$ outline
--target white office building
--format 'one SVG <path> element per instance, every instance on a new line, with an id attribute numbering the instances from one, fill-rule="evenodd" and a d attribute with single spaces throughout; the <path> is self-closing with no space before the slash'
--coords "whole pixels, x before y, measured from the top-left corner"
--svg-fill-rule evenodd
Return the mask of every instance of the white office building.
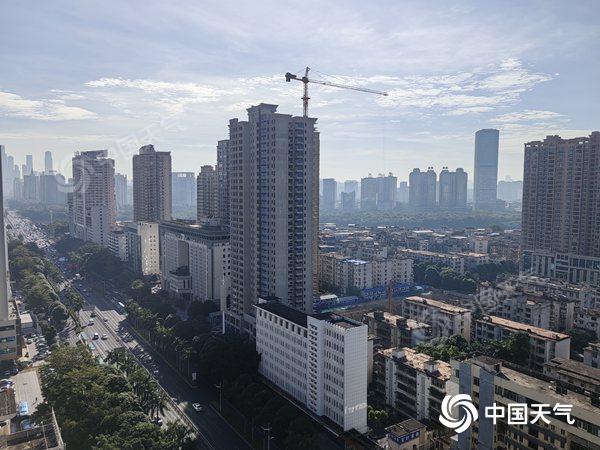
<path id="1" fill-rule="evenodd" d="M 230 255 L 229 234 L 225 229 L 219 226 L 190 224 L 175 222 L 164 222 L 159 225 L 161 252 L 161 275 L 164 289 L 173 295 L 180 296 L 202 301 L 212 301 L 221 306 L 221 287 L 230 274 Z"/>
<path id="2" fill-rule="evenodd" d="M 279 303 L 273 297 L 256 305 L 256 348 L 261 357 L 259 372 L 267 379 L 292 397 L 317 416 L 326 417 L 338 425 L 345 431 L 354 429 L 362 433 L 367 432 L 367 406 L 368 362 L 367 325 L 339 316 L 331 314 L 308 315 Z"/>

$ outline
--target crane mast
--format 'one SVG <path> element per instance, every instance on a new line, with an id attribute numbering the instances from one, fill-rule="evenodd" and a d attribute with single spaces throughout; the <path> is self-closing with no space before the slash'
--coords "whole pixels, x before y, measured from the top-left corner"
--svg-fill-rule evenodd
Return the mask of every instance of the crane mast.
<path id="1" fill-rule="evenodd" d="M 309 79 L 308 76 L 310 68 L 306 66 L 304 76 L 300 77 L 287 71 L 285 75 L 286 82 L 290 82 L 292 80 L 296 80 L 303 83 L 303 96 L 301 97 L 303 101 L 303 116 L 308 118 L 308 104 L 310 98 L 308 94 L 308 84 L 310 83 L 352 90 L 385 96 L 389 96 L 387 92 L 380 91 L 341 84 L 318 80 Z"/>

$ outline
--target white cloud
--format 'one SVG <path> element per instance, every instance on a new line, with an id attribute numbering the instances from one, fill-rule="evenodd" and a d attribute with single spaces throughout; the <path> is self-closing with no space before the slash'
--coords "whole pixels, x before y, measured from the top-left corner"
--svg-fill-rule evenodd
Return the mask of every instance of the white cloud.
<path id="1" fill-rule="evenodd" d="M 517 59 L 509 58 L 496 65 L 461 73 L 431 76 L 418 76 L 392 79 L 387 82 L 394 86 L 399 86 L 390 91 L 388 97 L 379 99 L 378 103 L 383 106 L 395 108 L 403 108 L 412 107 L 428 109 L 440 109 L 446 115 L 462 115 L 472 113 L 488 112 L 498 107 L 513 105 L 519 101 L 521 93 L 531 90 L 538 84 L 553 79 L 551 75 L 533 72 L 525 68 Z"/>
<path id="2" fill-rule="evenodd" d="M 524 110 L 522 111 L 517 111 L 504 114 L 495 117 L 490 120 L 490 122 L 500 124 L 520 122 L 541 121 L 567 120 L 565 116 L 557 112 L 540 110 Z"/>
<path id="3" fill-rule="evenodd" d="M 80 107 L 72 106 L 67 105 L 63 99 L 49 99 L 33 100 L 24 98 L 17 94 L 6 92 L 0 92 L 0 111 L 7 116 L 22 117 L 38 120 L 51 121 L 74 120 L 90 119 L 96 117 L 95 113 Z"/>

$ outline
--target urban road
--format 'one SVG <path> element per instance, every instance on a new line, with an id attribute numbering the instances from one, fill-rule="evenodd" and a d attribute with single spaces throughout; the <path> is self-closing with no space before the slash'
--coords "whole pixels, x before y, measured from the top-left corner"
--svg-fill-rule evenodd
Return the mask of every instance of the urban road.
<path id="1" fill-rule="evenodd" d="M 205 447 L 213 449 L 251 449 L 250 445 L 210 406 L 211 401 L 218 399 L 218 393 L 215 387 L 205 382 L 196 387 L 192 387 L 186 383 L 182 377 L 142 340 L 138 339 L 136 334 L 129 324 L 119 303 L 122 299 L 118 292 L 110 291 L 104 295 L 95 291 L 83 280 L 70 279 L 65 263 L 60 261 L 54 247 L 54 242 L 29 220 L 20 216 L 13 211 L 7 211 L 7 223 L 11 226 L 13 235 L 22 236 L 26 242 L 35 242 L 56 265 L 62 271 L 66 283 L 77 289 L 86 300 L 86 306 L 80 313 L 81 324 L 84 325 L 82 337 L 71 332 L 67 339 L 75 343 L 80 337 L 93 346 L 93 352 L 104 359 L 110 350 L 121 347 L 128 348 L 155 379 L 171 400 L 161 415 L 164 422 L 179 421 L 189 426 L 199 436 Z M 196 412 L 192 406 L 196 402 L 204 406 L 204 412 Z M 93 311 L 95 315 L 93 325 L 88 325 Z M 94 333 L 98 333 L 98 339 L 93 339 Z"/>

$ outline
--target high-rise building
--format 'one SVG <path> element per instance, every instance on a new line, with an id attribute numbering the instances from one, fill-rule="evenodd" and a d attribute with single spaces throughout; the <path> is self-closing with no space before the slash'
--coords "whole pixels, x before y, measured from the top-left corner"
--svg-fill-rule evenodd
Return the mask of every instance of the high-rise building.
<path id="1" fill-rule="evenodd" d="M 378 197 L 377 205 L 378 209 L 392 209 L 396 206 L 397 184 L 397 177 L 393 176 L 390 172 L 387 176 L 380 175 L 378 179 L 380 195 Z"/>
<path id="2" fill-rule="evenodd" d="M 197 222 L 201 223 L 209 219 L 217 218 L 218 198 L 218 180 L 217 173 L 212 165 L 203 165 L 197 179 Z"/>
<path id="3" fill-rule="evenodd" d="M 465 209 L 467 204 L 467 187 L 468 175 L 462 168 L 458 168 L 455 172 L 450 172 L 447 167 L 444 167 L 439 176 L 439 207 L 446 209 Z"/>
<path id="4" fill-rule="evenodd" d="M 259 372 L 279 388 L 291 396 L 315 415 L 327 417 L 346 431 L 354 429 L 362 433 L 367 432 L 368 336 L 367 326 L 359 322 L 333 314 L 308 315 L 275 302 L 260 302 L 256 307 L 256 349 L 260 356 Z"/>
<path id="5" fill-rule="evenodd" d="M 228 227 L 229 225 L 229 210 L 230 206 L 229 191 L 229 140 L 220 140 L 217 144 L 217 164 L 218 194 L 217 214 L 223 226 Z"/>
<path id="6" fill-rule="evenodd" d="M 31 155 L 26 155 L 26 161 L 25 168 L 23 171 L 23 175 L 31 175 L 33 172 L 33 156 Z"/>
<path id="7" fill-rule="evenodd" d="M 344 188 L 343 192 L 349 193 L 351 192 L 355 192 L 356 194 L 356 199 L 360 198 L 359 197 L 359 189 L 360 185 L 358 181 L 356 180 L 346 180 L 344 183 Z"/>
<path id="8" fill-rule="evenodd" d="M 48 174 L 52 172 L 53 170 L 53 163 L 52 152 L 50 151 L 46 151 L 45 153 L 44 166 L 44 172 Z"/>
<path id="9" fill-rule="evenodd" d="M 2 167 L 3 190 L 4 194 L 7 198 L 13 196 L 14 196 L 13 188 L 15 183 L 14 182 L 15 178 L 20 178 L 18 167 L 14 163 L 14 158 L 6 153 L 4 145 L 0 145 L 0 151 Z"/>
<path id="10" fill-rule="evenodd" d="M 114 161 L 108 157 L 108 150 L 98 150 L 96 151 L 76 152 L 72 160 L 73 180 L 73 190 L 70 207 L 71 211 L 71 230 L 74 236 L 80 239 L 95 242 L 108 248 L 110 232 L 115 222 Z"/>
<path id="11" fill-rule="evenodd" d="M 331 211 L 335 209 L 337 194 L 337 184 L 334 178 L 327 178 L 322 180 L 323 184 L 323 198 L 322 209 L 325 210 Z"/>
<path id="12" fill-rule="evenodd" d="M 319 135 L 315 128 L 316 119 L 277 113 L 277 105 L 261 104 L 248 108 L 248 121 L 230 120 L 229 152 L 230 220 L 231 244 L 231 306 L 227 325 L 249 329 L 254 321 L 252 306 L 259 298 L 278 297 L 284 305 L 312 313 L 313 293 L 317 283 L 316 272 L 319 189 Z"/>
<path id="13" fill-rule="evenodd" d="M 134 221 L 160 222 L 171 219 L 172 209 L 171 203 L 172 199 L 171 190 L 172 185 L 171 178 L 171 152 L 159 152 L 155 150 L 153 145 L 145 145 L 139 149 L 139 154 L 133 156 L 133 205 Z"/>
<path id="14" fill-rule="evenodd" d="M 523 269 L 536 275 L 561 279 L 576 283 L 582 282 L 600 286 L 600 228 L 598 221 L 600 214 L 600 132 L 594 131 L 590 136 L 570 139 L 563 139 L 558 136 L 549 136 L 543 141 L 525 143 L 523 192 L 522 233 Z"/>
<path id="15" fill-rule="evenodd" d="M 431 209 L 436 207 L 437 176 L 432 167 L 429 167 L 427 172 L 422 172 L 417 168 L 413 169 L 409 176 L 409 203 L 411 207 L 423 209 Z"/>
<path id="16" fill-rule="evenodd" d="M 230 251 L 229 234 L 223 227 L 212 225 L 185 224 L 173 222 L 164 222 L 160 224 L 161 266 L 161 276 L 165 290 L 176 296 L 202 301 L 211 301 L 220 306 L 225 306 L 221 300 L 222 286 L 228 281 L 230 269 Z"/>
<path id="17" fill-rule="evenodd" d="M 357 192 L 354 191 L 350 192 L 342 192 L 341 195 L 341 209 L 347 211 L 349 211 L 355 209 L 356 205 L 356 193 Z"/>
<path id="18" fill-rule="evenodd" d="M 36 203 L 40 201 L 40 176 L 35 173 L 31 173 L 23 176 L 23 200 L 29 202 L 34 202 Z"/>
<path id="19" fill-rule="evenodd" d="M 55 205 L 62 204 L 66 204 L 67 189 L 65 177 L 58 173 L 52 171 L 38 174 L 37 176 L 39 187 L 39 193 L 38 197 L 40 202 L 44 204 L 51 204 Z"/>
<path id="20" fill-rule="evenodd" d="M 376 209 L 377 205 L 378 191 L 378 181 L 370 174 L 366 177 L 361 179 L 361 186 L 360 190 L 361 198 L 361 209 L 368 210 L 372 210 Z"/>
<path id="21" fill-rule="evenodd" d="M 502 180 L 498 182 L 498 187 L 497 194 L 498 198 L 504 201 L 509 202 L 522 202 L 523 185 L 523 181 Z"/>
<path id="22" fill-rule="evenodd" d="M 196 206 L 196 177 L 194 172 L 173 172 L 172 177 L 172 201 L 173 207 L 184 208 L 191 208 Z"/>
<path id="23" fill-rule="evenodd" d="M 498 162 L 499 140 L 499 131 L 496 129 L 483 129 L 476 132 L 475 137 L 474 176 L 474 205 L 475 209 L 491 209 L 493 210 L 498 208 L 497 193 Z"/>
<path id="24" fill-rule="evenodd" d="M 399 184 L 397 191 L 397 202 L 403 204 L 408 204 L 409 202 L 409 189 L 408 182 L 402 180 Z"/>
<path id="25" fill-rule="evenodd" d="M 128 194 L 128 190 L 127 175 L 118 173 L 115 173 L 115 189 L 116 207 L 117 211 L 122 210 L 124 206 L 128 204 L 128 200 L 127 198 Z"/>
<path id="26" fill-rule="evenodd" d="M 0 166 L 0 360 L 16 359 L 20 357 L 20 347 L 18 343 L 17 322 L 20 323 L 16 309 L 11 301 L 12 295 L 10 284 L 10 280 L 6 231 L 4 215 L 4 196 L 3 191 L 4 181 L 2 177 L 4 167 Z M 0 164 L 4 162 L 0 160 Z"/>

